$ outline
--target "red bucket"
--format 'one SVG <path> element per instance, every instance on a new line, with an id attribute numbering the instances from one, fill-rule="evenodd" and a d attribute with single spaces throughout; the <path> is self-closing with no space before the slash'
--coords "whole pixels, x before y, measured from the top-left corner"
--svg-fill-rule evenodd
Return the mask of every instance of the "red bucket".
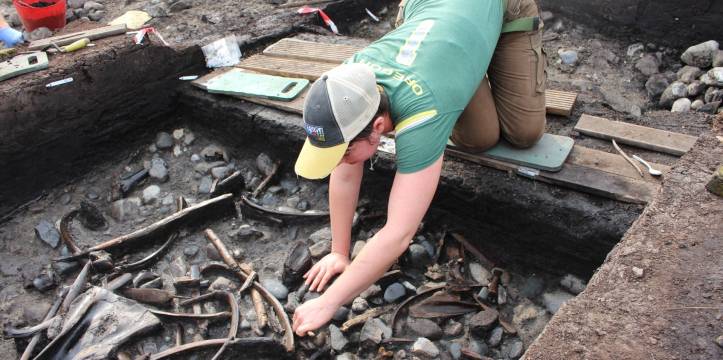
<path id="1" fill-rule="evenodd" d="M 13 0 L 14 5 L 23 24 L 26 31 L 30 32 L 37 28 L 46 27 L 52 30 L 63 28 L 66 23 L 66 0 Z"/>

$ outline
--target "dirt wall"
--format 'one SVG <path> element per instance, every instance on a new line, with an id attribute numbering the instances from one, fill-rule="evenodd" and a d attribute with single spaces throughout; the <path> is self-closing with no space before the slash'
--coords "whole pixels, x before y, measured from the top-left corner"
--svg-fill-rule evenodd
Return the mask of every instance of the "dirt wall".
<path id="1" fill-rule="evenodd" d="M 603 32 L 628 38 L 636 35 L 647 41 L 673 46 L 686 47 L 709 39 L 721 40 L 721 18 L 723 18 L 723 1 L 717 0 L 589 0 L 578 1 L 558 0 L 538 0 L 543 10 L 549 10 L 555 13 L 559 13 L 582 24 L 589 24 Z"/>

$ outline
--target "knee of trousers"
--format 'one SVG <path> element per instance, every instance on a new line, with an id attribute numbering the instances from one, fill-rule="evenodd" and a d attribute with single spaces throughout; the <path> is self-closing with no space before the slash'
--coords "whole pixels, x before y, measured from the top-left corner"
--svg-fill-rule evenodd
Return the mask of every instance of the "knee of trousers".
<path id="1" fill-rule="evenodd" d="M 520 148 L 529 148 L 536 144 L 545 132 L 545 114 L 544 112 L 540 115 L 536 115 L 528 121 L 525 121 L 526 126 L 520 128 L 510 132 L 503 132 L 504 138 L 514 146 Z"/>

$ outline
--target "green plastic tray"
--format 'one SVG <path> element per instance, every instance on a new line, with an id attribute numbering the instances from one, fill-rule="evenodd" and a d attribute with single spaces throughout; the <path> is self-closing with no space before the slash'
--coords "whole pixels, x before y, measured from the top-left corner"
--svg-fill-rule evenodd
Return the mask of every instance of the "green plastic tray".
<path id="1" fill-rule="evenodd" d="M 250 73 L 239 69 L 233 69 L 212 79 L 207 82 L 206 88 L 208 92 L 221 94 L 252 97 L 258 97 L 283 101 L 290 101 L 297 97 L 309 84 L 309 80 L 298 78 L 288 78 L 276 76 Z"/>

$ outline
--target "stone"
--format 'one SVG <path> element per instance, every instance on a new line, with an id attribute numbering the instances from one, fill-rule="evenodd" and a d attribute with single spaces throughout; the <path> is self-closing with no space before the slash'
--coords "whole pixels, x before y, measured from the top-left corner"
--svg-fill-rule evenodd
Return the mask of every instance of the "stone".
<path id="1" fill-rule="evenodd" d="M 664 91 L 660 98 L 659 105 L 666 108 L 672 106 L 673 102 L 676 100 L 687 96 L 687 86 L 683 83 L 679 81 L 675 81 Z"/>
<path id="2" fill-rule="evenodd" d="M 157 134 L 155 144 L 158 150 L 159 149 L 171 149 L 174 144 L 174 142 L 172 136 L 166 132 L 161 132 Z"/>
<path id="3" fill-rule="evenodd" d="M 649 76 L 658 73 L 660 64 L 657 57 L 651 54 L 646 54 L 638 60 L 635 64 L 635 68 L 643 74 Z"/>
<path id="4" fill-rule="evenodd" d="M 66 23 L 70 22 L 76 19 L 75 13 L 74 13 L 73 9 L 69 8 L 66 8 L 66 13 L 65 17 L 66 19 Z"/>
<path id="5" fill-rule="evenodd" d="M 67 3 L 67 7 L 70 8 L 74 9 L 83 8 L 87 0 L 68 0 Z"/>
<path id="6" fill-rule="evenodd" d="M 59 245 L 60 241 L 60 234 L 54 225 L 50 222 L 46 220 L 41 220 L 35 228 L 35 234 L 38 239 L 44 242 L 49 245 L 54 249 Z"/>
<path id="7" fill-rule="evenodd" d="M 452 320 L 450 320 L 448 324 L 445 326 L 444 330 L 444 334 L 447 336 L 458 336 L 463 333 L 464 327 L 460 322 Z"/>
<path id="8" fill-rule="evenodd" d="M 489 288 L 487 286 L 483 286 L 478 293 L 478 298 L 479 296 L 480 300 L 487 300 L 490 294 Z"/>
<path id="9" fill-rule="evenodd" d="M 264 153 L 260 153 L 256 159 L 256 164 L 257 168 L 263 175 L 267 176 L 272 173 L 274 166 L 272 159 L 268 155 Z"/>
<path id="10" fill-rule="evenodd" d="M 546 308 L 550 313 L 555 314 L 560 308 L 563 304 L 574 297 L 574 296 L 566 292 L 560 291 L 556 291 L 543 294 L 543 302 Z"/>
<path id="11" fill-rule="evenodd" d="M 645 85 L 647 92 L 651 97 L 655 97 L 663 93 L 670 84 L 670 82 L 665 75 L 661 74 L 655 74 L 650 76 L 646 82 Z"/>
<path id="12" fill-rule="evenodd" d="M 381 319 L 377 318 L 372 318 L 374 319 L 367 320 L 363 326 L 360 334 L 359 341 L 361 343 L 369 343 L 377 345 L 384 339 L 391 337 L 392 331 Z"/>
<path id="13" fill-rule="evenodd" d="M 238 229 L 232 230 L 228 233 L 229 238 L 235 238 L 244 240 L 248 239 L 261 238 L 264 234 L 263 232 L 258 230 L 252 226 L 248 224 L 243 224 L 238 227 Z"/>
<path id="14" fill-rule="evenodd" d="M 330 326 L 329 324 L 330 344 L 332 349 L 340 353 L 348 343 L 348 341 L 339 328 L 332 324 Z"/>
<path id="15" fill-rule="evenodd" d="M 373 296 L 375 296 L 381 293 L 381 288 L 380 286 L 376 284 L 372 284 L 371 286 L 362 292 L 359 296 L 360 297 L 364 299 L 367 299 Z"/>
<path id="16" fill-rule="evenodd" d="M 522 356 L 524 349 L 523 342 L 518 339 L 514 339 L 513 341 L 507 342 L 503 345 L 502 350 L 503 354 L 508 358 L 514 360 L 519 358 Z"/>
<path id="17" fill-rule="evenodd" d="M 521 295 L 527 298 L 532 299 L 540 295 L 544 291 L 544 287 L 545 283 L 543 278 L 538 275 L 534 274 L 527 278 L 520 288 L 520 295 Z"/>
<path id="18" fill-rule="evenodd" d="M 719 347 L 723 348 L 723 335 L 719 335 L 716 339 L 715 342 Z"/>
<path id="19" fill-rule="evenodd" d="M 111 204 L 110 214 L 112 218 L 119 222 L 125 222 L 126 220 L 139 214 L 141 203 L 141 199 L 137 197 L 130 197 L 128 198 L 122 199 L 115 201 Z"/>
<path id="20" fill-rule="evenodd" d="M 276 279 L 272 278 L 268 278 L 261 281 L 262 286 L 268 290 L 273 296 L 280 300 L 285 300 L 287 297 L 289 292 L 286 286 L 280 281 Z"/>
<path id="21" fill-rule="evenodd" d="M 554 14 L 550 11 L 541 11 L 540 14 L 540 18 L 541 18 L 543 22 L 548 22 L 554 19 L 555 18 Z"/>
<path id="22" fill-rule="evenodd" d="M 335 360 L 358 360 L 358 358 L 355 354 L 347 352 L 336 356 Z"/>
<path id="23" fill-rule="evenodd" d="M 340 306 L 335 313 L 332 318 L 335 321 L 340 321 L 338 322 L 346 321 L 348 317 L 350 310 L 349 308 L 345 306 Z"/>
<path id="24" fill-rule="evenodd" d="M 703 71 L 698 67 L 686 65 L 677 72 L 677 76 L 678 80 L 684 83 L 688 84 L 697 79 L 701 75 L 703 74 Z"/>
<path id="25" fill-rule="evenodd" d="M 204 176 L 201 180 L 198 187 L 198 193 L 201 194 L 208 194 L 211 192 L 211 188 L 213 184 L 213 178 L 210 176 Z"/>
<path id="26" fill-rule="evenodd" d="M 180 145 L 176 144 L 173 148 L 172 153 L 174 157 L 180 157 L 183 153 L 184 152 Z"/>
<path id="27" fill-rule="evenodd" d="M 409 265 L 415 268 L 425 268 L 429 264 L 432 259 L 424 246 L 416 243 L 410 245 L 407 252 L 408 260 Z"/>
<path id="28" fill-rule="evenodd" d="M 468 325 L 471 332 L 479 336 L 484 336 L 485 332 L 493 328 L 498 319 L 498 311 L 492 308 L 490 308 L 479 312 L 472 316 L 468 322 Z"/>
<path id="29" fill-rule="evenodd" d="M 211 169 L 225 165 L 225 162 L 221 161 L 214 161 L 212 162 L 201 162 L 197 164 L 194 168 L 194 171 L 203 175 L 210 174 Z"/>
<path id="30" fill-rule="evenodd" d="M 708 85 L 713 85 L 719 87 L 723 87 L 723 67 L 717 67 L 710 69 L 707 73 L 708 76 L 711 80 L 711 84 Z"/>
<path id="31" fill-rule="evenodd" d="M 401 284 L 396 282 L 387 287 L 384 293 L 384 300 L 388 303 L 393 303 L 402 298 L 406 295 L 406 291 L 405 287 Z"/>
<path id="32" fill-rule="evenodd" d="M 195 136 L 193 133 L 186 131 L 183 140 L 183 144 L 187 146 L 191 145 L 195 140 Z"/>
<path id="33" fill-rule="evenodd" d="M 713 87 L 709 87 L 706 91 L 704 95 L 704 101 L 707 103 L 723 100 L 723 89 L 716 89 Z"/>
<path id="34" fill-rule="evenodd" d="M 671 110 L 671 112 L 684 113 L 689 112 L 691 107 L 691 103 L 690 99 L 686 98 L 680 98 L 673 103 Z"/>
<path id="35" fill-rule="evenodd" d="M 499 286 L 498 289 L 497 297 L 497 301 L 498 305 L 503 305 L 507 303 L 507 299 L 508 297 L 506 288 L 503 286 Z"/>
<path id="36" fill-rule="evenodd" d="M 496 347 L 501 343 L 504 331 L 505 330 L 501 327 L 499 326 L 492 330 L 492 331 L 487 339 L 487 344 L 491 347 Z"/>
<path id="37" fill-rule="evenodd" d="M 201 161 L 201 159 L 200 155 L 196 154 L 192 154 L 190 159 L 191 159 L 192 162 L 197 162 Z"/>
<path id="38" fill-rule="evenodd" d="M 142 194 L 142 198 L 143 204 L 147 205 L 150 204 L 155 204 L 158 200 L 159 199 L 161 190 L 159 186 L 155 185 L 150 185 L 143 190 Z"/>
<path id="39" fill-rule="evenodd" d="M 193 5 L 192 1 L 186 0 L 178 0 L 170 4 L 169 8 L 170 12 L 179 12 L 183 10 L 191 8 Z"/>
<path id="40" fill-rule="evenodd" d="M 706 86 L 705 84 L 698 80 L 695 80 L 688 84 L 686 88 L 687 88 L 688 96 L 693 97 L 697 96 L 705 92 Z"/>
<path id="41" fill-rule="evenodd" d="M 461 349 L 462 351 L 462 345 L 456 342 L 450 342 L 449 347 L 448 345 L 448 350 L 453 359 L 457 360 L 461 358 L 462 354 Z"/>
<path id="42" fill-rule="evenodd" d="M 356 258 L 356 257 L 361 251 L 364 246 L 365 246 L 366 242 L 363 240 L 359 240 L 355 242 L 352 250 L 351 257 L 352 260 Z"/>
<path id="43" fill-rule="evenodd" d="M 45 27 L 40 27 L 35 29 L 31 32 L 24 32 L 23 35 L 24 39 L 30 41 L 34 41 L 44 39 L 53 36 L 53 33 L 49 28 Z"/>
<path id="44" fill-rule="evenodd" d="M 106 13 L 106 11 L 102 10 L 93 10 L 89 12 L 88 17 L 91 21 L 93 21 L 97 22 L 101 20 L 102 20 Z"/>
<path id="45" fill-rule="evenodd" d="M 34 302 L 32 306 L 23 306 L 23 316 L 26 321 L 31 324 L 34 324 L 42 322 L 46 314 L 50 308 L 52 304 L 42 301 Z"/>
<path id="46" fill-rule="evenodd" d="M 486 343 L 481 341 L 476 341 L 472 339 L 470 339 L 468 343 L 467 351 L 468 350 L 477 354 L 481 357 L 482 356 L 486 356 L 489 351 L 489 349 Z"/>
<path id="47" fill-rule="evenodd" d="M 414 343 L 411 350 L 413 354 L 423 358 L 424 359 L 433 359 L 437 358 L 440 354 L 439 350 L 433 342 L 426 338 L 420 336 Z"/>
<path id="48" fill-rule="evenodd" d="M 169 16 L 169 9 L 165 2 L 161 2 L 159 3 L 147 5 L 144 10 L 152 17 L 154 18 L 167 17 Z"/>
<path id="49" fill-rule="evenodd" d="M 186 247 L 185 247 L 183 251 L 185 256 L 189 258 L 195 257 L 199 250 L 199 247 L 196 245 L 191 245 Z"/>
<path id="50" fill-rule="evenodd" d="M 723 67 L 723 50 L 721 50 L 719 49 L 713 59 L 712 64 L 713 67 Z"/>
<path id="51" fill-rule="evenodd" d="M 480 264 L 476 262 L 470 262 L 469 265 L 469 269 L 470 275 L 475 282 L 486 285 L 491 281 L 492 275 L 489 271 Z"/>
<path id="52" fill-rule="evenodd" d="M 312 257 L 318 259 L 330 253 L 331 251 L 331 241 L 321 241 L 316 243 L 309 247 L 309 251 L 310 251 Z"/>
<path id="53" fill-rule="evenodd" d="M 438 340 L 443 336 L 443 332 L 439 325 L 435 322 L 431 320 L 422 318 L 417 318 L 409 317 L 409 320 L 407 322 L 407 328 L 412 331 L 413 334 L 433 340 Z"/>
<path id="54" fill-rule="evenodd" d="M 711 40 L 689 47 L 681 56 L 681 60 L 688 65 L 695 66 L 702 68 L 706 68 L 711 66 L 713 61 L 714 56 L 716 56 L 719 50 L 719 42 L 712 40 Z"/>
<path id="55" fill-rule="evenodd" d="M 77 218 L 85 228 L 96 231 L 104 228 L 107 226 L 107 222 L 101 211 L 97 207 L 91 203 L 86 201 L 81 201 L 80 208 L 78 213 Z"/>
<path id="56" fill-rule="evenodd" d="M 309 240 L 313 243 L 317 243 L 323 241 L 329 241 L 329 243 L 332 239 L 331 227 L 325 227 L 316 231 L 309 236 Z"/>
<path id="57" fill-rule="evenodd" d="M 697 99 L 691 103 L 691 110 L 693 110 L 698 111 L 701 107 L 705 105 L 704 101 L 700 99 Z"/>
<path id="58" fill-rule="evenodd" d="M 585 289 L 586 285 L 585 281 L 571 274 L 566 274 L 560 281 L 560 285 L 564 288 L 571 293 L 576 295 L 581 293 Z"/>
<path id="59" fill-rule="evenodd" d="M 221 167 L 216 167 L 211 169 L 211 173 L 214 178 L 219 179 L 223 179 L 229 175 L 233 170 L 231 167 L 227 166 L 219 166 Z"/>
<path id="60" fill-rule="evenodd" d="M 209 287 L 209 290 L 233 290 L 237 287 L 236 286 L 231 280 L 222 276 L 220 276 L 214 280 Z"/>
<path id="61" fill-rule="evenodd" d="M 637 278 L 642 278 L 644 275 L 644 269 L 633 266 L 632 269 L 633 275 Z"/>
<path id="62" fill-rule="evenodd" d="M 200 153 L 201 157 L 208 162 L 223 161 L 228 161 L 228 156 L 225 150 L 219 146 L 211 144 L 205 147 Z"/>
<path id="63" fill-rule="evenodd" d="M 303 302 L 306 302 L 317 298 L 321 296 L 322 295 L 318 292 L 315 292 L 307 291 L 303 298 Z"/>
<path id="64" fill-rule="evenodd" d="M 366 299 L 359 297 L 358 297 L 353 300 L 351 308 L 355 313 L 361 313 L 365 311 L 369 308 L 369 305 Z"/>
<path id="65" fill-rule="evenodd" d="M 167 163 L 163 159 L 159 158 L 152 158 L 151 161 L 151 165 L 149 171 L 149 176 L 154 179 L 155 179 L 161 182 L 166 182 L 168 179 L 168 174 Z"/>
<path id="66" fill-rule="evenodd" d="M 83 8 L 89 11 L 94 10 L 101 10 L 105 9 L 105 6 L 103 4 L 93 1 L 86 1 L 84 4 Z"/>
<path id="67" fill-rule="evenodd" d="M 702 113 L 712 114 L 716 114 L 717 110 L 719 109 L 722 102 L 720 101 L 715 101 L 707 103 L 701 106 L 696 110 Z M 699 101 L 701 100 L 697 100 L 695 101 Z"/>
<path id="68" fill-rule="evenodd" d="M 32 280 L 32 284 L 39 292 L 44 292 L 53 288 L 56 286 L 55 278 L 52 274 L 42 273 Z"/>
<path id="69" fill-rule="evenodd" d="M 601 87 L 601 92 L 607 104 L 615 110 L 621 112 L 628 114 L 634 117 L 634 118 L 638 118 L 642 115 L 642 111 L 640 107 L 623 96 L 620 93 L 617 89 Z"/>
<path id="70" fill-rule="evenodd" d="M 626 54 L 628 58 L 634 58 L 638 57 L 644 52 L 645 48 L 644 44 L 640 43 L 636 43 L 629 46 L 628 47 L 626 51 Z"/>
<path id="71" fill-rule="evenodd" d="M 576 65 L 578 62 L 578 55 L 577 51 L 573 50 L 567 50 L 559 49 L 558 52 L 559 57 L 562 64 L 572 66 Z"/>
<path id="72" fill-rule="evenodd" d="M 68 193 L 64 193 L 64 194 L 60 196 L 59 202 L 63 205 L 67 205 L 71 202 L 72 198 L 72 196 Z"/>
<path id="73" fill-rule="evenodd" d="M 176 129 L 172 132 L 172 136 L 176 142 L 180 141 L 183 139 L 185 131 L 183 128 L 178 128 L 180 129 Z"/>

